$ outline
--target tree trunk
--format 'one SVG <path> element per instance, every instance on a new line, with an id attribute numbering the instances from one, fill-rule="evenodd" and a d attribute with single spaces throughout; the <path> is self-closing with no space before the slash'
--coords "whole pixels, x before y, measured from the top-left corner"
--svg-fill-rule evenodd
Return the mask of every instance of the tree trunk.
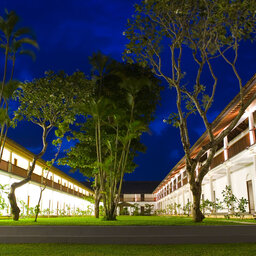
<path id="1" fill-rule="evenodd" d="M 116 220 L 116 205 L 113 203 L 110 208 L 110 209 L 107 210 L 106 213 L 105 219 L 108 220 Z"/>
<path id="2" fill-rule="evenodd" d="M 100 195 L 97 195 L 100 193 L 95 191 L 95 201 L 94 205 L 95 211 L 95 218 L 99 218 L 99 209 L 100 199 Z"/>
<path id="3" fill-rule="evenodd" d="M 203 213 L 201 212 L 200 208 L 201 190 L 201 184 L 198 182 L 194 182 L 194 184 L 191 184 L 191 189 L 193 196 L 193 203 L 192 212 L 193 220 L 196 222 L 202 222 L 202 221 L 205 217 Z"/>
<path id="4" fill-rule="evenodd" d="M 35 220 L 33 221 L 37 222 L 37 220 L 40 210 L 40 203 L 42 198 L 42 194 L 46 187 L 45 185 L 43 188 L 41 186 L 40 194 L 38 202 L 36 206 L 36 213 Z"/>
<path id="5" fill-rule="evenodd" d="M 27 177 L 23 180 L 19 182 L 16 182 L 11 185 L 10 194 L 9 192 L 8 197 L 11 207 L 11 211 L 13 218 L 13 220 L 17 221 L 19 220 L 19 216 L 20 210 L 17 204 L 15 193 L 15 190 L 20 187 L 27 183 L 31 180 L 31 176 L 33 171 L 31 173 L 31 170 Z"/>
<path id="6" fill-rule="evenodd" d="M 8 198 L 10 203 L 11 209 L 11 213 L 13 217 L 14 222 L 15 221 L 18 221 L 19 219 L 20 210 L 17 204 L 15 195 L 15 191 L 16 187 L 12 185 L 16 184 L 15 183 L 11 185 L 11 190 L 9 194 L 8 193 Z"/>
<path id="7" fill-rule="evenodd" d="M 20 210 L 17 204 L 15 193 L 15 190 L 20 187 L 24 185 L 30 181 L 31 179 L 32 174 L 35 168 L 36 163 L 39 158 L 43 156 L 47 148 L 46 137 L 47 133 L 47 129 L 45 127 L 41 127 L 43 128 L 43 133 L 42 137 L 43 143 L 43 147 L 42 151 L 38 154 L 34 156 L 31 167 L 30 168 L 26 178 L 20 181 L 21 182 L 16 182 L 11 185 L 10 193 L 8 194 L 8 198 L 10 202 L 11 208 L 11 212 L 13 216 L 13 220 L 17 221 L 19 220 L 19 216 Z"/>

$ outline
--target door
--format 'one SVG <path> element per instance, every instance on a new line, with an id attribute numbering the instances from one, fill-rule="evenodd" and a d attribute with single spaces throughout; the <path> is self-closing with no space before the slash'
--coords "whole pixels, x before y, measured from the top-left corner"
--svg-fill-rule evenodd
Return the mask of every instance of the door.
<path id="1" fill-rule="evenodd" d="M 255 210 L 253 209 L 255 209 L 254 202 L 254 197 L 253 193 L 252 180 L 248 180 L 250 181 L 247 181 L 247 191 L 248 195 L 249 207 L 249 213 L 254 214 Z"/>

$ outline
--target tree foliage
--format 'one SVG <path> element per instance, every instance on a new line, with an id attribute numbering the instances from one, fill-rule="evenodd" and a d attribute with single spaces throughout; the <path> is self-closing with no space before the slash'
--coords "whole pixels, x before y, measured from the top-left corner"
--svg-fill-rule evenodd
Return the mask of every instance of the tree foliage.
<path id="1" fill-rule="evenodd" d="M 168 122 L 179 128 L 181 139 L 185 154 L 186 167 L 193 196 L 193 216 L 195 221 L 201 221 L 204 217 L 200 209 L 201 183 L 208 171 L 218 145 L 223 139 L 236 125 L 247 108 L 256 96 L 245 102 L 243 85 L 237 69 L 238 49 L 242 40 L 255 40 L 255 34 L 256 8 L 255 1 L 251 0 L 242 1 L 238 0 L 227 1 L 223 0 L 209 1 L 201 0 L 197 1 L 189 0 L 147 0 L 135 5 L 135 13 L 128 23 L 125 34 L 129 41 L 124 56 L 128 62 L 136 62 L 143 66 L 149 65 L 154 73 L 166 82 L 170 88 L 175 88 L 177 112 L 170 115 Z M 214 126 L 208 119 L 209 110 L 213 103 L 214 97 L 218 83 L 218 79 L 213 61 L 220 58 L 225 61 L 227 65 L 231 67 L 238 82 L 241 106 L 238 114 L 226 129 L 215 137 Z M 189 134 L 188 120 L 191 114 L 198 114 L 203 122 L 210 142 L 200 150 L 195 156 L 191 156 L 191 144 Z M 187 79 L 184 53 L 191 52 L 196 70 L 193 78 Z M 205 163 L 200 163 L 200 158 L 208 152 L 208 157 Z M 203 82 L 201 77 L 206 74 L 208 75 L 207 83 Z M 200 171 L 197 177 L 196 170 L 200 164 Z"/>
<path id="2" fill-rule="evenodd" d="M 16 110 L 14 120 L 17 121 L 24 119 L 37 125 L 42 128 L 42 149 L 38 154 L 34 155 L 32 163 L 26 178 L 18 182 L 12 183 L 10 192 L 8 196 L 10 201 L 14 220 L 18 220 L 20 210 L 16 202 L 15 192 L 16 188 L 20 187 L 30 181 L 37 160 L 43 156 L 46 151 L 48 143 L 47 139 L 50 132 L 55 127 L 55 135 L 57 138 L 54 144 L 59 144 L 64 135 L 69 129 L 69 125 L 75 121 L 74 105 L 79 98 L 80 88 L 81 86 L 85 87 L 84 83 L 86 83 L 83 73 L 77 72 L 69 76 L 62 72 L 56 74 L 52 72 L 46 72 L 44 77 L 37 79 L 35 79 L 31 82 L 26 82 L 22 84 L 22 89 L 17 90 L 14 98 L 18 101 L 20 105 L 17 111 Z"/>
<path id="3" fill-rule="evenodd" d="M 140 137 L 143 132 L 147 131 L 149 122 L 153 119 L 153 113 L 159 98 L 160 87 L 157 85 L 158 81 L 149 70 L 144 69 L 137 65 L 118 63 L 98 53 L 91 58 L 94 72 L 92 78 L 93 88 L 90 100 L 80 104 L 78 108 L 81 114 L 85 115 L 87 120 L 81 125 L 79 133 L 74 133 L 75 137 L 79 142 L 68 154 L 68 163 L 73 167 L 78 168 L 91 177 L 94 177 L 95 203 L 102 199 L 104 204 L 106 219 L 115 219 L 116 213 L 116 208 L 119 200 L 124 174 L 134 171 L 136 165 L 132 162 L 138 152 L 146 150 L 140 142 Z"/>
<path id="4" fill-rule="evenodd" d="M 12 95 L 19 85 L 19 82 L 13 80 L 16 56 L 23 54 L 27 54 L 31 56 L 35 59 L 35 54 L 31 48 L 39 48 L 34 36 L 32 34 L 30 29 L 23 27 L 19 28 L 19 18 L 14 11 L 9 12 L 5 9 L 5 15 L 0 17 L 0 47 L 2 51 L 4 60 L 3 77 L 0 84 L 0 128 L 1 131 L 0 136 L 0 160 L 2 156 L 5 143 L 7 132 L 11 124 L 9 115 L 8 110 L 8 102 Z M 7 78 L 9 73 L 9 79 Z"/>

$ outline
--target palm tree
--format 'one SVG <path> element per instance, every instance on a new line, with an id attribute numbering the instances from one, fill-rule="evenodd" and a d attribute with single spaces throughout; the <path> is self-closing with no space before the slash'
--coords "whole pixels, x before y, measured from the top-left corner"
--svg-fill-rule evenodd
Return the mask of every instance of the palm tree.
<path id="1" fill-rule="evenodd" d="M 36 41 L 33 37 L 30 29 L 25 27 L 16 29 L 19 22 L 19 18 L 14 11 L 9 12 L 5 9 L 5 17 L 0 17 L 0 46 L 4 51 L 4 68 L 3 77 L 0 88 L 0 127 L 1 131 L 0 136 L 0 161 L 1 161 L 8 128 L 10 124 L 10 119 L 8 113 L 8 101 L 11 97 L 13 93 L 17 88 L 19 83 L 17 81 L 13 81 L 14 70 L 16 57 L 17 54 L 26 54 L 30 55 L 34 60 L 35 56 L 33 51 L 29 49 L 24 48 L 24 44 L 32 46 L 38 49 L 38 45 Z M 7 82 L 8 64 L 8 60 L 11 60 L 11 65 L 10 78 Z"/>

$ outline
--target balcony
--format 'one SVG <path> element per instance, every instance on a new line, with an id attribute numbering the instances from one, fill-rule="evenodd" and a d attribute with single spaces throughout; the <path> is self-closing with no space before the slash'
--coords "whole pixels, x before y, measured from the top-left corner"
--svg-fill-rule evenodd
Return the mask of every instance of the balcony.
<path id="1" fill-rule="evenodd" d="M 232 145 L 230 147 L 228 150 L 228 154 L 229 158 L 231 158 L 247 148 L 248 147 L 250 146 L 250 142 L 249 133 L 248 133 Z"/>
<path id="2" fill-rule="evenodd" d="M 125 197 L 121 200 L 120 198 L 121 203 L 122 202 L 154 202 L 154 198 L 153 197 L 151 198 L 144 198 L 144 200 L 142 200 L 139 198 L 136 199 L 136 201 L 135 201 L 135 197 Z"/>
<path id="3" fill-rule="evenodd" d="M 84 196 L 82 193 L 76 192 L 73 193 L 73 190 L 63 186 L 61 186 L 62 185 L 45 178 L 42 179 L 42 176 L 33 173 L 30 180 L 40 184 L 44 184 L 48 187 L 51 187 L 58 190 L 63 191 L 69 194 L 73 194 L 77 196 L 81 197 L 85 197 Z M 26 178 L 27 176 L 27 170 L 3 160 L 1 160 L 0 165 L 0 169 L 3 171 L 8 172 L 9 169 L 9 173 L 16 175 L 20 177 Z"/>
<path id="4" fill-rule="evenodd" d="M 224 152 L 221 152 L 220 154 L 213 158 L 211 166 L 211 170 L 212 169 L 216 167 L 224 162 Z"/>
<path id="5" fill-rule="evenodd" d="M 183 185 L 186 185 L 188 182 L 188 177 L 184 177 L 186 178 L 183 178 Z"/>

